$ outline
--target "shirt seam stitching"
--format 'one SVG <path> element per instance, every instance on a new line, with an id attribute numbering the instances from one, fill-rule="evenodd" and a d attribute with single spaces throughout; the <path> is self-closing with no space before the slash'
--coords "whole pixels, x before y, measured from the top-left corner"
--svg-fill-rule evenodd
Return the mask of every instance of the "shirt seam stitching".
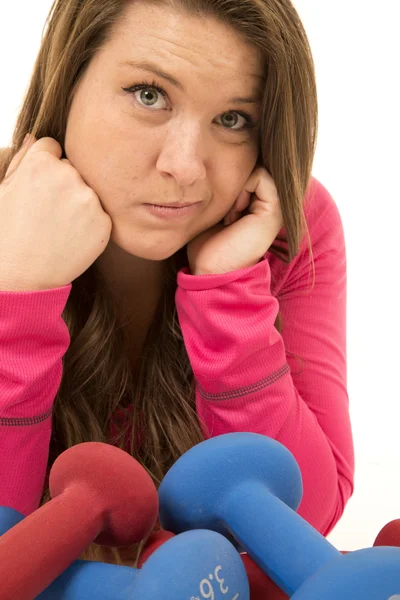
<path id="1" fill-rule="evenodd" d="M 46 420 L 51 416 L 52 412 L 52 407 L 48 411 L 40 415 L 33 417 L 23 417 L 19 418 L 15 417 L 9 418 L 0 417 L 0 426 L 22 426 L 35 425 L 42 422 Z"/>
<path id="2" fill-rule="evenodd" d="M 230 399 L 248 395 L 261 390 L 271 385 L 283 377 L 290 372 L 290 367 L 288 363 L 285 363 L 279 370 L 251 385 L 242 387 L 232 391 L 217 393 L 211 393 L 207 392 L 197 383 L 198 390 L 203 399 L 210 401 L 214 401 Z"/>

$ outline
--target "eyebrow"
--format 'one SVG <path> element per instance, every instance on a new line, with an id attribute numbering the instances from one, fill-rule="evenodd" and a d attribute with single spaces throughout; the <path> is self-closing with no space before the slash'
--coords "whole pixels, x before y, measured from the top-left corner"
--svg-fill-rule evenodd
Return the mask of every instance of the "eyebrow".
<path id="1" fill-rule="evenodd" d="M 159 77 L 164 79 L 179 89 L 183 92 L 185 92 L 185 88 L 176 78 L 164 71 L 160 69 L 158 65 L 150 61 L 136 61 L 130 60 L 118 63 L 122 66 L 128 65 L 140 70 L 147 71 L 151 72 Z M 256 97 L 236 97 L 232 98 L 229 102 L 234 104 L 243 103 L 255 104 L 261 101 L 261 96 Z"/>

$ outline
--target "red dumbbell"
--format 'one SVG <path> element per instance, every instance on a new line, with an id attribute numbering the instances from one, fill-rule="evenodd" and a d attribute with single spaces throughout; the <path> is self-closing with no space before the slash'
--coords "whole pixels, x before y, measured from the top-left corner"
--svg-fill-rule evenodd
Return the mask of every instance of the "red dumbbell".
<path id="1" fill-rule="evenodd" d="M 393 546 L 400 547 L 400 519 L 397 519 L 390 522 L 383 527 L 377 536 L 373 545 L 376 546 Z"/>
<path id="2" fill-rule="evenodd" d="M 143 549 L 138 562 L 138 568 L 141 568 L 143 565 L 157 549 L 170 539 L 176 535 L 166 530 L 157 530 L 152 533 L 149 537 L 144 548 Z"/>
<path id="3" fill-rule="evenodd" d="M 112 546 L 125 546 L 140 541 L 152 531 L 157 520 L 159 507 L 157 491 L 150 477 L 142 466 L 126 452 L 108 444 L 88 442 L 69 448 L 57 458 L 50 473 L 49 484 L 52 499 L 0 537 L 0 587 L 2 600 L 33 600 L 38 595 L 72 564 L 92 542 Z"/>

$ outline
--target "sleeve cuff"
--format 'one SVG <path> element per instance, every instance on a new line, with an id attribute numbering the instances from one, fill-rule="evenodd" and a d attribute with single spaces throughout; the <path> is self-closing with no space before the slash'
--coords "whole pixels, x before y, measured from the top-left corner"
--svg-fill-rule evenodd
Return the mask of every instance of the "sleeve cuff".
<path id="1" fill-rule="evenodd" d="M 268 261 L 265 255 L 257 264 L 247 268 L 221 274 L 191 275 L 189 267 L 185 267 L 180 270 L 177 275 L 177 283 L 180 288 L 191 291 L 199 291 L 212 289 L 226 285 L 242 278 L 254 278 L 268 280 L 270 279 L 270 270 Z"/>

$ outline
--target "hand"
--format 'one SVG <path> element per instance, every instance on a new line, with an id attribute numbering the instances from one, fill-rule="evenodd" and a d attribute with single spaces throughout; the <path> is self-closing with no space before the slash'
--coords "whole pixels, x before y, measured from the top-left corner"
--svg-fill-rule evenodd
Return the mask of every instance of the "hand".
<path id="1" fill-rule="evenodd" d="M 62 148 L 54 138 L 46 137 L 37 140 L 32 136 L 15 155 L 0 186 L 0 291 L 22 291 L 45 290 L 68 285 L 88 269 L 105 249 L 110 239 L 112 228 L 111 218 L 103 209 L 98 196 L 84 181 L 68 159 L 61 159 Z"/>
<path id="2" fill-rule="evenodd" d="M 192 275 L 213 274 L 219 274 L 233 271 L 249 267 L 258 263 L 268 250 L 284 225 L 279 198 L 273 179 L 263 166 L 254 170 L 245 184 L 234 205 L 224 219 L 224 224 L 219 223 L 199 235 L 188 243 L 187 250 L 189 264 Z M 240 214 L 246 209 L 247 215 Z"/>

